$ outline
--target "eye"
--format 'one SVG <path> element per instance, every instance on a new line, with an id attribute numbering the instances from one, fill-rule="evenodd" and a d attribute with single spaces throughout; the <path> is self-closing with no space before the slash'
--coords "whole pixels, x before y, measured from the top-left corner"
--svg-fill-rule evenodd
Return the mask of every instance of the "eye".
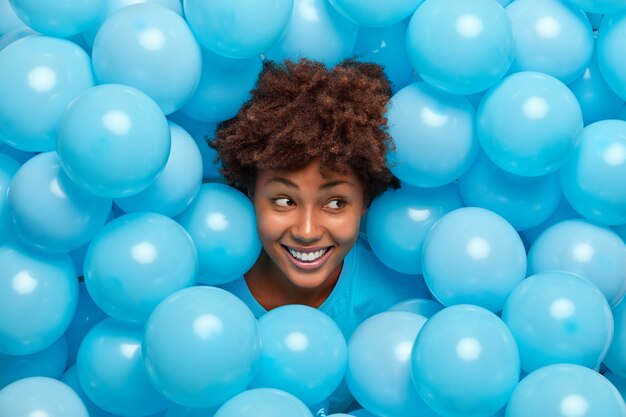
<path id="1" fill-rule="evenodd" d="M 293 206 L 294 204 L 293 200 L 290 199 L 286 197 L 280 197 L 282 198 L 278 198 L 274 199 L 274 202 L 277 206 L 285 208 Z"/>
<path id="2" fill-rule="evenodd" d="M 345 206 L 345 201 L 341 199 L 334 199 L 330 201 L 329 201 L 326 206 L 329 208 L 334 209 L 339 209 Z"/>

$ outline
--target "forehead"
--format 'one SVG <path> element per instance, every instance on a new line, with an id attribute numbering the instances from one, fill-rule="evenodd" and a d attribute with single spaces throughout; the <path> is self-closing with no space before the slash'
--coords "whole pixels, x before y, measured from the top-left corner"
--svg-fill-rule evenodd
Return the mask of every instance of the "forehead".
<path id="1" fill-rule="evenodd" d="M 298 186 L 302 186 L 319 188 L 329 184 L 343 184 L 355 187 L 361 190 L 362 186 L 361 182 L 354 172 L 350 170 L 346 173 L 342 173 L 335 171 L 327 171 L 322 175 L 320 164 L 317 160 L 312 162 L 303 168 L 293 169 L 258 169 L 256 185 L 263 186 L 273 183 L 282 183 L 286 184 L 290 182 Z"/>

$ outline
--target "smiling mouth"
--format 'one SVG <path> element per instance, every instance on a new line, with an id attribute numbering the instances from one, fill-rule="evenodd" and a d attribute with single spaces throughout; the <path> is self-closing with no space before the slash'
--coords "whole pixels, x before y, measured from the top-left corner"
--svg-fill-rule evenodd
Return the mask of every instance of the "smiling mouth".
<path id="1" fill-rule="evenodd" d="M 298 251 L 294 249 L 284 245 L 282 245 L 283 247 L 293 260 L 301 264 L 314 265 L 319 263 L 326 258 L 328 253 L 332 251 L 332 246 L 331 246 L 313 251 Z"/>

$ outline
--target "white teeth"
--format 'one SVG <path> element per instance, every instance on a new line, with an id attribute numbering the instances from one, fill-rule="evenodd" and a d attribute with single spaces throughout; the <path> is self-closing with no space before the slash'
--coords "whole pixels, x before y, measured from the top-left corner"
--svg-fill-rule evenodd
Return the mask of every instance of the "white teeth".
<path id="1" fill-rule="evenodd" d="M 323 256 L 326 253 L 327 249 L 324 249 L 313 252 L 299 252 L 292 249 L 288 248 L 289 253 L 295 258 L 301 261 L 306 262 L 311 262 L 316 260 Z"/>

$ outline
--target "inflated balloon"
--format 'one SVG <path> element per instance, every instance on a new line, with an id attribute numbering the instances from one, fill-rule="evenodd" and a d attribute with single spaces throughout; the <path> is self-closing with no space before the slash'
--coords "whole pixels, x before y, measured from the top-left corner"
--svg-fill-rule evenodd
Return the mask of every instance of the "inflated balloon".
<path id="1" fill-rule="evenodd" d="M 442 92 L 423 82 L 418 82 L 409 85 L 394 94 L 390 101 L 387 113 L 389 132 L 395 143 L 396 149 L 388 154 L 389 166 L 394 175 L 407 184 L 420 187 L 438 187 L 454 181 L 468 169 L 479 151 L 479 144 L 474 130 L 475 114 L 474 107 L 467 98 Z"/>
<path id="2" fill-rule="evenodd" d="M 8 241 L 13 232 L 9 214 L 9 208 L 7 202 L 7 191 L 13 177 L 20 166 L 19 162 L 7 155 L 0 153 L 0 245 Z"/>
<path id="3" fill-rule="evenodd" d="M 626 302 L 622 301 L 612 310 L 614 321 L 614 333 L 612 341 L 608 351 L 604 359 L 604 364 L 613 372 L 621 376 L 626 378 L 626 359 L 623 353 L 626 346 Z"/>
<path id="4" fill-rule="evenodd" d="M 9 384 L 21 379 L 29 377 L 39 376 L 59 379 L 62 375 L 66 367 L 68 356 L 68 347 L 65 336 L 61 336 L 60 338 L 47 348 L 29 355 L 10 355 L 0 354 L 0 390 Z"/>
<path id="5" fill-rule="evenodd" d="M 92 58 L 95 75 L 100 84 L 117 83 L 135 87 L 150 96 L 160 107 L 166 115 L 180 108 L 192 95 L 199 82 L 202 64 L 200 48 L 185 20 L 173 11 L 156 4 L 144 3 L 123 8 L 106 20 L 99 29 L 93 44 Z"/>
<path id="6" fill-rule="evenodd" d="M 626 401 L 626 377 L 622 377 L 618 375 L 611 371 L 606 371 L 603 375 L 612 383 Z"/>
<path id="7" fill-rule="evenodd" d="M 178 215 L 188 206 L 198 193 L 202 182 L 203 170 L 201 153 L 196 143 L 189 133 L 173 122 L 169 122 L 171 138 L 171 145 L 168 159 L 163 170 L 151 185 L 146 189 L 129 197 L 119 198 L 115 200 L 116 205 L 126 212 L 149 211 L 171 217 Z"/>
<path id="8" fill-rule="evenodd" d="M 615 178 L 622 178 L 626 173 L 626 121 L 616 120 L 604 120 L 592 124 L 584 128 L 580 136 L 580 144 L 570 159 L 561 170 L 561 181 L 563 192 L 568 201 L 577 212 L 596 223 L 607 225 L 617 225 L 626 223 L 626 188 Z"/>
<path id="9" fill-rule="evenodd" d="M 175 404 L 168 408 L 163 417 L 214 417 L 215 412 L 217 411 L 218 407 L 208 408 L 198 408 L 186 407 Z"/>
<path id="10" fill-rule="evenodd" d="M 76 309 L 78 293 L 78 285 L 72 261 L 67 254 L 55 255 L 32 251 L 15 243 L 8 243 L 0 247 L 0 354 L 21 355 L 31 354 L 44 349 L 61 337 L 69 325 Z"/>
<path id="11" fill-rule="evenodd" d="M 67 40 L 41 36 L 28 36 L 12 43 L 0 51 L 0 140 L 22 150 L 41 152 L 55 149 L 57 131 L 62 114 L 69 103 L 94 84 L 90 58 L 79 46 Z"/>
<path id="12" fill-rule="evenodd" d="M 60 37 L 66 37 L 78 34 L 88 29 L 97 24 L 105 9 L 106 0 L 64 0 L 60 1 L 32 0 L 10 0 L 11 5 L 19 19 L 35 30 L 45 35 Z"/>
<path id="13" fill-rule="evenodd" d="M 215 407 L 246 389 L 254 376 L 259 355 L 260 347 L 257 321 L 251 311 L 239 298 L 224 290 L 215 287 L 197 286 L 178 291 L 158 305 L 146 322 L 142 353 L 146 372 L 154 386 L 164 395 L 178 404 L 190 407 Z"/>
<path id="14" fill-rule="evenodd" d="M 475 305 L 457 305 L 440 311 L 427 321 L 417 337 L 410 361 L 413 381 L 422 398 L 433 410 L 442 415 L 449 416 L 489 415 L 502 409 L 518 382 L 520 370 L 518 349 L 511 333 L 502 320 L 493 313 Z"/>
<path id="15" fill-rule="evenodd" d="M 8 192 L 7 201 L 9 212 L 15 231 L 22 241 L 35 248 L 56 253 L 72 251 L 87 243 L 105 223 L 111 210 L 111 199 L 96 196 L 86 191 L 71 181 L 62 169 L 56 152 L 46 152 L 37 155 L 22 165 L 13 178 Z"/>
<path id="16" fill-rule="evenodd" d="M 376 417 L 375 415 L 364 409 L 358 409 L 356 410 L 352 410 L 349 415 L 355 417 Z"/>
<path id="17" fill-rule="evenodd" d="M 571 157 L 576 148 L 583 123 L 582 112 L 575 96 L 567 86 L 552 76 L 536 72 L 520 72 L 509 76 L 484 95 L 477 112 L 477 134 L 484 151 L 499 167 L 516 175 L 529 176 L 540 176 L 556 171 Z"/>
<path id="18" fill-rule="evenodd" d="M 256 375 L 250 386 L 254 388 L 275 388 L 288 392 L 310 406 L 322 401 L 332 394 L 344 377 L 347 361 L 347 345 L 341 330 L 331 318 L 319 310 L 308 306 L 295 304 L 278 307 L 263 315 L 259 320 L 259 330 L 261 341 L 261 350 Z"/>
<path id="19" fill-rule="evenodd" d="M 626 12 L 623 11 L 618 13 L 607 16 L 603 19 L 598 33 L 597 48 L 598 64 L 603 75 L 607 83 L 622 100 L 626 100 L 626 78 L 624 74 L 626 66 L 620 58 L 624 53 L 624 45 L 621 41 L 626 34 Z"/>
<path id="20" fill-rule="evenodd" d="M 573 364 L 557 364 L 542 368 L 530 374 L 523 379 L 514 390 L 508 403 L 506 413 L 506 417 L 531 417 L 552 415 L 557 416 L 614 417 L 620 417 L 626 415 L 626 406 L 617 389 L 602 375 L 588 368 Z"/>
<path id="21" fill-rule="evenodd" d="M 619 225 L 612 227 L 612 230 L 614 230 L 622 240 L 626 243 L 626 224 L 622 224 L 624 225 Z"/>
<path id="22" fill-rule="evenodd" d="M 398 0 L 390 2 L 382 2 L 375 0 L 330 0 L 330 2 L 337 11 L 360 26 L 371 27 L 388 27 L 397 23 L 410 16 L 424 0 Z"/>
<path id="23" fill-rule="evenodd" d="M 411 313 L 402 311 L 389 311 L 374 315 L 360 324 L 351 336 L 348 346 L 348 366 L 346 372 L 346 380 L 351 391 L 358 403 L 377 415 L 391 415 L 399 417 L 406 417 L 418 415 L 428 416 L 435 415 L 424 402 L 413 385 L 410 359 L 415 340 L 427 318 Z"/>
<path id="24" fill-rule="evenodd" d="M 38 35 L 38 33 L 27 26 L 20 26 L 20 27 L 13 29 L 4 35 L 0 37 L 0 51 L 9 45 L 18 40 L 24 38 L 35 35 Z"/>
<path id="25" fill-rule="evenodd" d="M 582 76 L 592 55 L 594 47 L 594 37 L 591 25 L 584 12 L 576 7 L 569 7 L 563 2 L 556 0 L 516 0 L 509 4 L 505 9 L 515 33 L 515 58 L 511 67 L 511 72 L 528 71 L 534 71 L 548 74 L 567 84 Z"/>
<path id="26" fill-rule="evenodd" d="M 626 8 L 626 4 L 621 0 L 566 0 L 565 2 L 570 4 L 571 6 L 576 7 L 590 13 L 599 14 L 609 14 L 616 13 L 622 11 Z"/>
<path id="27" fill-rule="evenodd" d="M 423 249 L 423 272 L 426 283 L 435 298 L 445 306 L 468 303 L 477 305 L 498 313 L 509 294 L 526 277 L 526 253 L 521 238 L 506 220 L 492 211 L 476 207 L 467 207 L 452 211 L 441 217 L 428 234 Z"/>
<path id="28" fill-rule="evenodd" d="M 560 201 L 555 210 L 550 217 L 539 225 L 522 231 L 521 234 L 526 242 L 530 245 L 547 229 L 551 226 L 564 220 L 577 219 L 581 217 L 571 206 L 567 201 L 564 196 L 561 195 Z"/>
<path id="29" fill-rule="evenodd" d="M 142 92 L 131 87 L 114 84 L 106 84 L 91 88 L 69 105 L 60 125 L 57 143 L 57 150 L 62 167 L 71 179 L 89 192 L 102 197 L 119 198 L 135 194 L 148 188 L 164 168 L 169 155 L 171 144 L 170 131 L 165 117 L 156 103 Z"/>
<path id="30" fill-rule="evenodd" d="M 1 141 L 0 146 L 0 154 L 8 156 L 14 159 L 20 163 L 20 164 L 25 162 L 36 154 L 35 152 L 29 152 L 20 150 L 9 145 Z"/>
<path id="31" fill-rule="evenodd" d="M 89 417 L 119 417 L 119 415 L 115 415 L 104 410 L 93 403 L 85 393 L 80 383 L 77 370 L 75 365 L 73 365 L 67 369 L 60 380 L 72 388 L 80 398 L 85 406 L 89 414 Z"/>
<path id="32" fill-rule="evenodd" d="M 372 249 L 378 258 L 390 268 L 405 274 L 418 274 L 422 273 L 421 256 L 424 241 L 433 224 L 444 214 L 453 210 L 464 206 L 456 184 L 451 184 L 446 186 L 429 189 L 414 187 L 406 185 L 397 190 L 390 190 L 375 199 L 368 210 L 366 223 L 368 240 Z"/>
<path id="33" fill-rule="evenodd" d="M 202 185 L 197 196 L 189 207 L 177 217 L 177 221 L 189 232 L 197 248 L 200 265 L 198 280 L 203 283 L 213 285 L 229 282 L 242 276 L 256 261 L 261 250 L 261 245 L 256 228 L 255 212 L 251 201 L 242 193 L 236 189 L 227 185 L 215 183 L 207 183 Z"/>
<path id="34" fill-rule="evenodd" d="M 158 213 L 140 212 L 121 216 L 107 224 L 96 236 L 91 243 L 85 257 L 85 284 L 96 305 L 109 315 L 119 320 L 143 323 L 158 304 L 176 291 L 195 285 L 198 268 L 198 260 L 195 246 L 188 233 L 175 221 Z"/>
<path id="35" fill-rule="evenodd" d="M 322 62 L 328 67 L 331 68 L 342 60 L 351 56 L 357 38 L 358 26 L 341 15 L 325 0 L 294 0 L 293 12 L 285 29 L 284 35 L 275 43 L 273 47 L 265 52 L 265 57 L 271 60 L 280 61 L 287 59 L 296 60 L 302 57 Z"/>
<path id="36" fill-rule="evenodd" d="M 0 38 L 12 30 L 20 28 L 25 26 L 24 22 L 22 22 L 16 14 L 11 5 L 9 0 L 0 0 Z"/>
<path id="37" fill-rule="evenodd" d="M 15 382 L 0 390 L 0 415 L 15 417 L 32 417 L 37 415 L 49 417 L 90 417 L 89 413 L 76 393 L 67 385 L 55 379 L 44 377 L 30 377 Z"/>
<path id="38" fill-rule="evenodd" d="M 250 99 L 250 92 L 254 87 L 262 67 L 262 60 L 257 56 L 246 59 L 233 59 L 224 57 L 204 49 L 202 53 L 202 71 L 199 83 L 193 94 L 179 111 L 192 118 L 204 122 L 219 122 L 235 117 L 243 103 Z"/>
<path id="39" fill-rule="evenodd" d="M 409 312 L 420 315 L 427 319 L 431 317 L 436 313 L 445 307 L 436 301 L 429 299 L 409 299 L 398 303 L 387 310 L 390 311 L 404 311 Z"/>
<path id="40" fill-rule="evenodd" d="M 98 406 L 106 411 L 126 417 L 145 416 L 165 410 L 170 404 L 152 385 L 148 379 L 143 366 L 141 347 L 143 336 L 143 326 L 119 321 L 112 318 L 108 318 L 99 322 L 88 332 L 79 348 L 76 365 L 80 384 L 88 397 Z"/>
<path id="41" fill-rule="evenodd" d="M 536 177 L 528 177 L 513 174 L 498 167 L 488 157 L 481 153 L 470 168 L 458 181 L 460 192 L 466 205 L 480 207 L 493 211 L 503 217 L 517 230 L 524 230 L 538 225 L 545 221 L 556 209 L 561 198 L 561 188 L 558 173 L 553 173 Z"/>
<path id="42" fill-rule="evenodd" d="M 183 0 L 184 12 L 190 26 L 198 40 L 205 48 L 215 53 L 232 58 L 248 58 L 261 54 L 272 46 L 282 35 L 290 18 L 294 5 L 292 0 L 274 0 L 263 2 L 259 2 L 248 0 L 220 0 L 208 2 L 201 0 Z"/>
<path id="43" fill-rule="evenodd" d="M 570 219 L 555 224 L 544 230 L 533 243 L 528 253 L 528 273 L 532 274 L 545 271 L 556 270 L 567 271 L 581 276 L 596 285 L 605 296 L 611 306 L 615 306 L 626 294 L 626 246 L 616 233 L 608 228 L 596 225 L 582 219 Z"/>
<path id="44" fill-rule="evenodd" d="M 306 405 L 296 397 L 286 392 L 277 389 L 267 388 L 258 388 L 246 391 L 232 398 L 219 408 L 214 417 L 313 417 L 313 415 Z"/>
<path id="45" fill-rule="evenodd" d="M 513 30 L 504 10 L 495 0 L 476 0 L 469 2 L 462 0 L 430 0 L 423 3 L 414 13 L 409 23 L 407 35 L 407 48 L 410 60 L 420 76 L 428 83 L 443 90 L 457 94 L 470 94 L 482 91 L 494 85 L 508 72 L 515 55 L 515 42 Z"/>

